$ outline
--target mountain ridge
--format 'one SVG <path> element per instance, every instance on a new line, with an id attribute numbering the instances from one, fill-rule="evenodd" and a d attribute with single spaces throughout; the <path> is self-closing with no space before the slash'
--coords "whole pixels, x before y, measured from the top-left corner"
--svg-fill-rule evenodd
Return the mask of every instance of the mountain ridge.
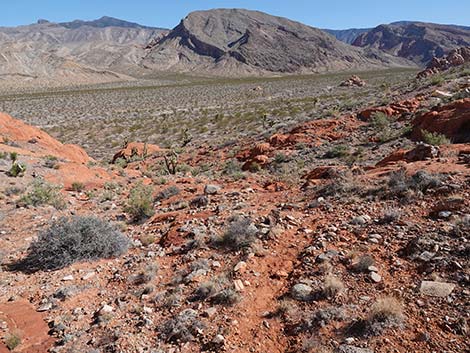
<path id="1" fill-rule="evenodd" d="M 206 11 L 196 11 L 189 14 L 166 36 L 153 46 L 144 60 L 145 65 L 159 70 L 192 71 L 199 69 L 224 74 L 253 73 L 286 73 L 319 72 L 335 70 L 344 70 L 362 67 L 409 66 L 406 61 L 397 60 L 392 57 L 373 50 L 364 51 L 341 42 L 319 29 L 285 18 L 266 14 L 262 12 L 239 9 L 214 9 Z"/>

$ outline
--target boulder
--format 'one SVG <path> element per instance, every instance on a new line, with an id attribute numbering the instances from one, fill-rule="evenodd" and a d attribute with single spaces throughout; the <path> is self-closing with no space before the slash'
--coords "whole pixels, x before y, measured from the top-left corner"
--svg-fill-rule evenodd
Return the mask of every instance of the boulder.
<path id="1" fill-rule="evenodd" d="M 423 136 L 423 131 L 427 131 L 444 135 L 454 143 L 466 143 L 470 142 L 470 98 L 465 98 L 440 107 L 436 107 L 431 111 L 417 116 L 412 123 L 413 127 L 411 138 L 415 140 L 422 140 Z"/>
<path id="2" fill-rule="evenodd" d="M 82 148 L 76 145 L 64 144 L 55 139 L 45 132 L 35 127 L 29 125 L 6 114 L 0 114 L 0 140 L 3 144 L 7 141 L 14 142 L 15 147 L 6 144 L 4 149 L 8 152 L 16 152 L 20 154 L 40 157 L 53 156 L 61 160 L 81 164 L 86 164 L 92 160 Z"/>
<path id="3" fill-rule="evenodd" d="M 350 78 L 340 83 L 340 86 L 343 87 L 362 87 L 366 85 L 366 82 L 356 75 L 352 75 Z"/>
<path id="4" fill-rule="evenodd" d="M 440 151 L 439 147 L 423 143 L 419 143 L 414 149 L 408 151 L 401 149 L 394 152 L 376 164 L 376 167 L 382 167 L 398 162 L 405 162 L 409 163 L 419 161 L 423 161 L 436 158 L 440 156 Z"/>
<path id="5" fill-rule="evenodd" d="M 449 295 L 454 290 L 455 286 L 454 284 L 442 282 L 432 281 L 424 281 L 421 283 L 420 290 L 421 294 L 429 296 L 438 297 L 445 297 Z"/>
<path id="6" fill-rule="evenodd" d="M 143 158 L 157 153 L 163 151 L 160 147 L 156 145 L 138 142 L 131 142 L 124 144 L 126 145 L 113 156 L 112 163 L 115 163 L 119 159 L 123 159 L 130 162 L 133 158 Z"/>

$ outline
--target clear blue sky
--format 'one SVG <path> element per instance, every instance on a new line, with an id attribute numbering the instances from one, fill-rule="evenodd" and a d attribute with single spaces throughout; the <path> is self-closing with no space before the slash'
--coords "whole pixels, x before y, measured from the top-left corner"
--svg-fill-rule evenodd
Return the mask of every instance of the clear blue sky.
<path id="1" fill-rule="evenodd" d="M 442 23 L 450 23 L 470 26 L 470 0 L 9 0 L 3 0 L 0 12 L 0 26 L 9 26 L 32 23 L 41 18 L 56 22 L 78 19 L 95 19 L 105 15 L 119 18 L 147 25 L 173 28 L 189 11 L 222 7 L 227 8 L 243 8 L 259 10 L 272 14 L 290 18 L 316 27 L 338 29 L 354 27 L 370 27 L 382 23 L 388 23 L 399 20 L 415 20 Z"/>

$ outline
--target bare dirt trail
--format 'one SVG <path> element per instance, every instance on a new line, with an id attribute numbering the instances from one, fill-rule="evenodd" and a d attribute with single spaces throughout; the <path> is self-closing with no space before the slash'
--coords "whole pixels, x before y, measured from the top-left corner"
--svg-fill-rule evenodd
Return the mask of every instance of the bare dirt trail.
<path id="1" fill-rule="evenodd" d="M 10 333 L 17 335 L 21 338 L 21 342 L 14 352 L 33 353 L 47 353 L 52 346 L 54 341 L 48 334 L 49 329 L 42 315 L 36 311 L 34 307 L 30 303 L 24 300 L 13 302 L 0 304 L 0 320 L 6 322 Z M 9 353 L 10 351 L 3 342 L 0 342 L 0 353 Z"/>

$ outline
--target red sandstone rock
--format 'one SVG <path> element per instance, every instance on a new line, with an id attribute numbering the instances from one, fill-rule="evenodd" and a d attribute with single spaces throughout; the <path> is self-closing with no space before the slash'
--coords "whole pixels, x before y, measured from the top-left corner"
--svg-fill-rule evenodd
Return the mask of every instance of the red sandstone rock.
<path id="1" fill-rule="evenodd" d="M 413 121 L 413 126 L 412 139 L 419 140 L 423 138 L 423 131 L 433 132 L 445 135 L 454 143 L 465 143 L 470 142 L 470 98 L 459 100 L 444 106 L 435 108 L 434 110 L 419 116 Z"/>

